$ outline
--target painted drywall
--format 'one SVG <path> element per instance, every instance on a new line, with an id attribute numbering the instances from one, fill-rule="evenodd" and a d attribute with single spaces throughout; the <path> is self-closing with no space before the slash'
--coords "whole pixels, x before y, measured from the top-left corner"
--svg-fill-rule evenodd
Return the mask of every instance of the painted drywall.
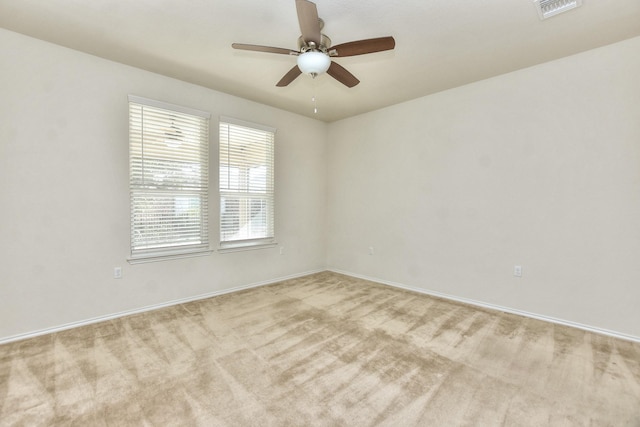
<path id="1" fill-rule="evenodd" d="M 0 339 L 139 308 L 321 269 L 325 266 L 324 228 L 326 195 L 326 124 L 321 122 L 33 39 L 0 29 L 0 197 Z M 276 231 L 279 247 L 267 249 L 135 265 L 128 264 L 129 248 L 128 153 L 128 93 L 211 112 L 211 178 L 210 227 L 213 244 L 218 240 L 217 163 L 217 123 L 219 114 L 276 127 Z M 113 268 L 123 267 L 123 279 L 113 279 Z"/>
<path id="2" fill-rule="evenodd" d="M 640 337 L 640 87 L 640 38 L 633 39 L 334 123 L 328 127 L 328 268 L 416 288 Z M 514 265 L 521 265 L 524 273 L 519 279 L 513 276 Z"/>
<path id="3" fill-rule="evenodd" d="M 640 221 L 640 81 L 640 38 L 630 40 L 328 125 L 245 100 L 0 30 L 0 76 L 2 87 L 0 107 L 0 340 L 85 320 L 248 285 L 328 267 L 407 286 L 640 336 Z M 128 134 L 127 97 L 129 93 L 212 112 L 213 125 L 220 114 L 277 127 L 276 178 L 277 237 L 284 254 L 277 248 L 129 266 Z M 213 190 L 211 212 L 212 241 L 216 241 L 217 206 Z M 211 163 L 216 165 L 217 134 L 212 127 Z M 512 277 L 514 264 L 523 265 L 523 278 Z M 123 267 L 123 279 L 112 279 L 114 266 Z M 212 173 L 212 190 L 218 178 Z"/>

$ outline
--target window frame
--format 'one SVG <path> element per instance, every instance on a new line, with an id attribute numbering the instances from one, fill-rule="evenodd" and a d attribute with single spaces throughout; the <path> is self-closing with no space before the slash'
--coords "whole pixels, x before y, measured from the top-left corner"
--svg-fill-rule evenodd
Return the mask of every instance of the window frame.
<path id="1" fill-rule="evenodd" d="M 128 95 L 129 137 L 129 178 L 130 200 L 130 256 L 127 261 L 132 264 L 207 255 L 211 254 L 209 225 L 210 169 L 209 154 L 210 140 L 210 113 L 195 109 L 132 95 Z M 163 204 L 173 198 L 175 207 L 180 200 L 193 199 L 195 194 L 199 207 L 195 216 L 189 216 L 189 224 L 197 226 L 199 240 L 187 231 L 169 234 L 167 245 L 153 241 L 153 236 L 141 244 L 133 237 L 142 228 L 155 224 L 158 216 L 168 217 Z M 187 143 L 196 147 L 181 151 L 167 143 L 160 155 L 146 155 L 144 150 L 146 138 L 150 139 L 158 128 L 150 127 L 145 136 L 144 113 L 145 107 L 155 113 L 160 120 L 170 120 L 173 128 L 173 119 L 194 121 L 195 127 L 185 125 L 184 131 L 194 131 L 178 144 Z M 165 183 L 145 183 L 145 177 L 149 170 L 145 168 L 145 160 L 152 159 L 156 165 L 164 163 L 168 176 L 172 170 L 170 166 L 185 162 L 185 156 L 197 154 L 191 165 L 199 172 L 190 178 L 186 172 L 174 179 L 167 179 Z M 141 200 L 145 197 L 151 197 L 152 203 L 159 204 L 149 209 L 152 219 L 145 221 L 139 219 L 144 206 Z M 170 227 L 177 227 L 180 222 L 177 211 L 168 215 Z M 140 108 L 140 123 L 136 123 L 134 108 Z M 176 243 L 181 239 L 193 239 L 194 243 Z M 177 150 L 175 157 L 170 156 L 172 150 Z M 154 147 L 151 141 L 148 147 Z M 174 136 L 167 134 L 169 139 Z"/>
<path id="2" fill-rule="evenodd" d="M 218 125 L 219 145 L 218 149 L 219 153 L 218 166 L 219 213 L 220 215 L 218 223 L 219 233 L 219 253 L 268 248 L 276 246 L 275 205 L 275 146 L 276 128 L 226 116 L 220 116 Z M 224 154 L 223 149 L 230 141 L 223 141 L 222 128 L 226 125 L 239 127 L 260 133 L 271 134 L 270 145 L 268 149 L 270 153 L 269 169 L 265 171 L 267 178 L 265 194 L 261 197 L 249 191 L 233 191 L 228 188 L 223 188 L 222 170 L 230 163 L 229 154 Z M 235 194 L 237 198 L 244 194 L 246 198 L 263 199 L 267 205 L 267 236 L 244 239 L 223 239 L 224 220 L 223 216 L 224 198 Z"/>

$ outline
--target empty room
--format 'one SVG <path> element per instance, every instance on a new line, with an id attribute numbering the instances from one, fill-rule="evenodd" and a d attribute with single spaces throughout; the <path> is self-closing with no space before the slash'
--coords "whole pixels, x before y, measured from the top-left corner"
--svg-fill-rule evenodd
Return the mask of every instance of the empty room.
<path id="1" fill-rule="evenodd" d="M 183 426 L 640 426 L 640 3 L 636 0 L 531 0 L 363 2 L 328 0 L 230 1 L 0 0 L 0 426 Z"/>

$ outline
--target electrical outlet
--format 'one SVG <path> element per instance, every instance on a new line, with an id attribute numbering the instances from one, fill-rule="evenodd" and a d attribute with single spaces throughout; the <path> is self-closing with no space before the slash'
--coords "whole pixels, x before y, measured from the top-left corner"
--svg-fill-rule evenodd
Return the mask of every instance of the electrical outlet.
<path id="1" fill-rule="evenodd" d="M 122 268 L 120 267 L 114 267 L 114 270 L 113 275 L 114 279 L 121 279 L 122 277 Z"/>
<path id="2" fill-rule="evenodd" d="M 515 265 L 514 268 L 513 273 L 515 277 L 522 277 L 522 266 L 518 265 Z"/>
<path id="3" fill-rule="evenodd" d="M 279 250 L 279 254 L 282 255 L 285 253 L 285 249 L 284 247 L 280 247 Z"/>
<path id="4" fill-rule="evenodd" d="M 368 251 L 369 255 L 374 255 L 374 247 L 372 246 L 370 246 Z"/>

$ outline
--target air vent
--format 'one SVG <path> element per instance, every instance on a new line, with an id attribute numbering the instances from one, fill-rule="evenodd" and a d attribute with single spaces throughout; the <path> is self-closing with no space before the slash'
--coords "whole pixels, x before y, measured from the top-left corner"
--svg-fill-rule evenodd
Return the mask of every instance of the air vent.
<path id="1" fill-rule="evenodd" d="M 534 0 L 534 3 L 539 13 L 540 19 L 545 19 L 570 10 L 582 5 L 582 0 Z"/>

